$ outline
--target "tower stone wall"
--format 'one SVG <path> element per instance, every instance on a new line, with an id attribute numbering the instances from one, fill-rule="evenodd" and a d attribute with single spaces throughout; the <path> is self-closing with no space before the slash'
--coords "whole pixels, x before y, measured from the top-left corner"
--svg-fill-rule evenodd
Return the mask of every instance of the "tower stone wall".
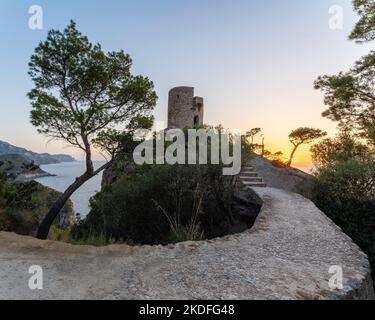
<path id="1" fill-rule="evenodd" d="M 194 97 L 194 87 L 177 87 L 170 90 L 169 94 L 168 109 L 168 129 L 178 128 L 182 129 L 186 127 L 191 127 L 198 126 L 203 124 L 204 110 L 204 99 L 200 97 Z"/>

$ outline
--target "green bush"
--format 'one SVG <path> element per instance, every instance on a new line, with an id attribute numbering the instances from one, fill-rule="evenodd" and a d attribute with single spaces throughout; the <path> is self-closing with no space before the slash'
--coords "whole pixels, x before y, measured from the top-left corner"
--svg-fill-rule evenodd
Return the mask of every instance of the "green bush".
<path id="1" fill-rule="evenodd" d="M 94 197 L 91 202 L 92 210 L 86 219 L 73 228 L 72 235 L 76 240 L 99 236 L 104 234 L 107 238 L 122 239 L 136 243 L 145 244 L 155 244 L 177 242 L 187 240 L 196 240 L 224 235 L 228 231 L 224 222 L 231 219 L 230 200 L 233 192 L 232 177 L 222 176 L 222 166 L 200 165 L 173 165 L 165 165 L 161 166 L 146 166 L 138 167 L 135 173 L 129 176 L 124 176 Z"/>
<path id="2" fill-rule="evenodd" d="M 364 160 L 358 160 L 353 159 L 343 162 L 339 162 L 334 165 L 321 168 L 317 174 L 314 200 L 318 207 L 323 211 L 355 241 L 369 257 L 373 270 L 375 270 L 375 164 L 372 159 Z"/>
<path id="3" fill-rule="evenodd" d="M 114 164 L 110 169 L 105 172 L 104 189 L 92 199 L 91 204 L 92 209 L 89 215 L 72 229 L 72 238 L 78 241 L 105 236 L 106 238 L 141 244 L 161 244 L 218 237 L 228 234 L 236 223 L 237 231 L 242 227 L 247 227 L 253 220 L 253 216 L 243 218 L 244 223 L 232 210 L 235 177 L 223 176 L 223 165 L 148 165 L 138 166 L 127 156 L 127 152 L 118 155 Z M 243 164 L 253 157 L 252 148 L 243 136 L 241 152 Z M 207 139 L 208 163 L 210 163 L 212 140 Z M 230 143 L 229 150 L 232 155 L 234 137 L 230 137 Z M 188 157 L 188 143 L 185 143 L 185 156 Z M 161 135 L 155 134 L 154 140 L 161 139 Z M 257 204 L 250 211 L 259 209 Z M 166 146 L 170 145 L 171 141 L 165 141 Z M 213 127 L 201 127 L 212 130 Z M 221 126 L 215 128 L 220 132 Z M 197 142 L 197 152 L 200 146 Z M 189 136 L 185 133 L 185 140 Z"/>
<path id="4" fill-rule="evenodd" d="M 41 220 L 51 205 L 60 194 L 56 191 L 43 186 L 35 181 L 31 181 L 29 182 L 3 182 L 0 195 L 0 231 L 6 231 L 18 233 L 18 234 L 34 236 Z M 69 204 L 63 209 L 72 213 Z M 57 229 L 58 222 L 56 219 L 55 224 Z"/>

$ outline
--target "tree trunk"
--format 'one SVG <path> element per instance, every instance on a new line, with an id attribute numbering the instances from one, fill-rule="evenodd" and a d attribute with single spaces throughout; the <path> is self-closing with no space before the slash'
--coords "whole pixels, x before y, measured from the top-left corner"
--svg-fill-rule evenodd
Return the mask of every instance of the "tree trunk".
<path id="1" fill-rule="evenodd" d="M 112 162 L 112 160 L 97 170 L 91 173 L 87 172 L 82 175 L 76 179 L 74 183 L 70 185 L 66 191 L 58 198 L 52 206 L 47 214 L 44 218 L 39 227 L 37 233 L 37 238 L 42 240 L 46 240 L 48 236 L 49 231 L 54 221 L 72 194 L 78 189 L 86 182 L 99 173 L 103 170 L 109 167 Z"/>
<path id="2" fill-rule="evenodd" d="M 89 174 L 93 174 L 94 170 L 93 161 L 92 163 L 91 147 L 88 139 L 87 136 L 82 133 L 82 139 L 85 146 L 86 160 L 86 173 Z"/>
<path id="3" fill-rule="evenodd" d="M 292 163 L 295 153 L 297 150 L 299 146 L 300 145 L 294 145 L 294 148 L 290 156 L 290 158 L 287 164 L 288 167 L 291 167 Z"/>

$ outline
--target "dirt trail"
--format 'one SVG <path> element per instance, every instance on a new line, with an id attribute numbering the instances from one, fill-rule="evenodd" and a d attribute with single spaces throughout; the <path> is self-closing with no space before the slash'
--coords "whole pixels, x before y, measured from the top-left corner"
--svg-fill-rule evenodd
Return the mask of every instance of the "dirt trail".
<path id="1" fill-rule="evenodd" d="M 188 242 L 166 247 L 158 246 L 131 247 L 124 245 L 116 245 L 102 248 L 74 246 L 50 241 L 45 242 L 8 233 L 0 233 L 0 299 L 320 299 L 369 298 L 373 297 L 370 273 L 367 257 L 348 237 L 308 200 L 299 195 L 272 188 L 260 188 L 256 190 L 265 203 L 261 213 L 253 229 L 244 233 L 210 241 Z M 333 264 L 343 266 L 344 276 L 344 290 L 333 292 L 329 290 L 328 281 L 331 276 L 328 271 Z M 43 269 L 44 289 L 31 291 L 28 287 L 28 281 L 31 276 L 28 272 L 30 265 L 40 265 Z"/>

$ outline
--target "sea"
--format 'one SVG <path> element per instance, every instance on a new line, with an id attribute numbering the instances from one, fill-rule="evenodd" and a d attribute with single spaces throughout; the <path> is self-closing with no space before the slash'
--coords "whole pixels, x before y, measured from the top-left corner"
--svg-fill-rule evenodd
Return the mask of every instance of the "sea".
<path id="1" fill-rule="evenodd" d="M 75 179 L 85 172 L 85 161 L 76 161 L 74 162 L 65 162 L 56 164 L 44 165 L 40 165 L 41 169 L 56 176 L 43 177 L 34 179 L 36 181 L 46 186 L 61 192 L 64 192 L 75 180 Z M 71 197 L 74 207 L 75 212 L 80 214 L 80 218 L 84 219 L 90 211 L 90 206 L 89 204 L 90 198 L 100 191 L 101 188 L 102 172 L 88 181 L 75 192 Z M 104 161 L 94 161 L 94 167 L 98 168 L 104 164 Z"/>

